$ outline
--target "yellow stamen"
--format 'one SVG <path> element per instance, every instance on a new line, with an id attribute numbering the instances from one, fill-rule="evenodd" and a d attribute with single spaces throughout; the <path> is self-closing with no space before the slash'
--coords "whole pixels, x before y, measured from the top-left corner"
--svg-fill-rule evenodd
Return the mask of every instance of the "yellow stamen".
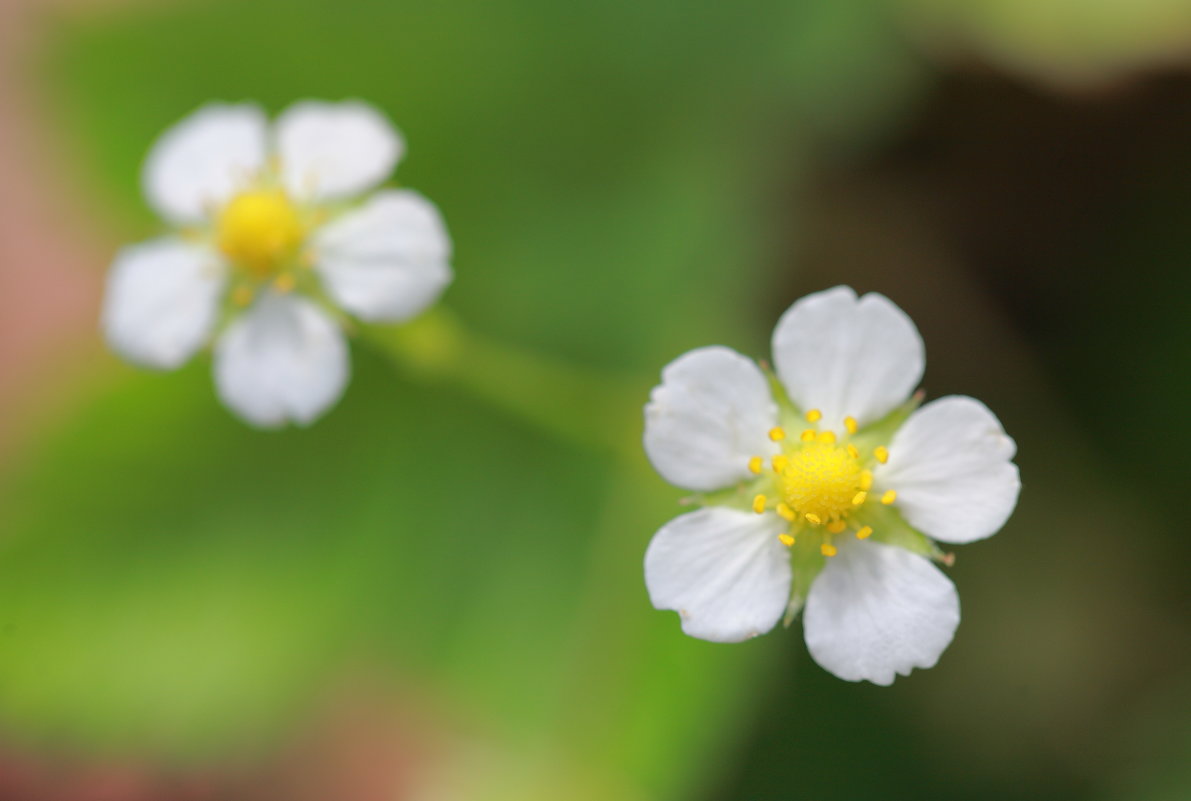
<path id="1" fill-rule="evenodd" d="M 858 450 L 855 445 L 849 443 L 846 447 L 849 454 L 855 459 L 859 459 L 860 455 Z"/>
<path id="2" fill-rule="evenodd" d="M 851 416 L 844 417 L 844 426 L 849 434 L 855 434 L 858 429 L 857 421 Z"/>
<path id="3" fill-rule="evenodd" d="M 779 540 L 784 546 L 788 547 L 792 547 L 795 543 L 795 538 L 787 533 L 783 533 L 778 535 Z"/>
<path id="4" fill-rule="evenodd" d="M 785 439 L 786 433 L 782 427 L 778 426 L 771 429 L 768 433 L 770 439 L 775 442 Z"/>
<path id="5" fill-rule="evenodd" d="M 822 417 L 821 411 L 817 409 L 812 409 L 806 412 L 805 418 L 808 422 L 813 423 L 818 422 Z"/>
<path id="6" fill-rule="evenodd" d="M 896 491 L 891 489 L 886 491 L 882 496 L 880 500 L 882 504 L 889 505 L 895 502 L 897 495 Z"/>
<path id="7" fill-rule="evenodd" d="M 748 464 L 749 471 L 755 475 L 760 474 L 763 468 L 763 464 L 764 460 L 759 456 L 750 457 Z"/>
<path id="8" fill-rule="evenodd" d="M 755 513 L 760 514 L 765 510 L 767 499 L 764 494 L 757 494 L 753 500 L 752 507 Z"/>
<path id="9" fill-rule="evenodd" d="M 834 444 L 836 441 L 836 436 L 833 431 L 827 430 L 818 434 L 818 441 L 828 444 Z"/>
<path id="10" fill-rule="evenodd" d="M 827 524 L 826 529 L 829 533 L 836 534 L 842 533 L 846 528 L 845 522 L 841 520 L 836 520 Z"/>
<path id="11" fill-rule="evenodd" d="M 788 505 L 784 503 L 778 503 L 776 510 L 777 514 L 788 521 L 793 521 L 796 517 L 796 515 Z"/>
<path id="12" fill-rule="evenodd" d="M 820 546 L 820 550 L 823 556 L 828 557 L 833 557 L 838 554 L 838 549 L 834 546 L 828 543 L 824 543 Z"/>
<path id="13" fill-rule="evenodd" d="M 816 435 L 815 430 L 811 429 L 805 429 L 801 434 L 799 439 L 803 442 L 809 442 L 814 440 Z"/>
<path id="14" fill-rule="evenodd" d="M 813 525 L 817 525 L 821 523 L 821 519 L 819 516 L 812 513 L 805 513 L 805 519 Z"/>
<path id="15" fill-rule="evenodd" d="M 867 495 L 867 491 L 860 491 L 853 497 L 852 502 L 853 505 L 858 506 L 862 505 L 866 501 Z"/>
<path id="16" fill-rule="evenodd" d="M 861 540 L 866 539 L 873 534 L 873 529 L 869 526 L 864 526 L 856 532 L 856 537 Z"/>
<path id="17" fill-rule="evenodd" d="M 780 473 L 785 470 L 788 465 L 788 458 L 781 454 L 777 454 L 772 459 L 772 466 L 775 471 Z"/>
<path id="18" fill-rule="evenodd" d="M 874 456 L 879 463 L 883 464 L 887 463 L 889 456 L 889 452 L 887 448 L 883 446 L 879 446 L 874 449 Z"/>
<path id="19" fill-rule="evenodd" d="M 865 470 L 861 472 L 860 481 L 860 485 L 861 489 L 866 491 L 871 488 L 873 481 L 873 476 L 871 471 Z"/>

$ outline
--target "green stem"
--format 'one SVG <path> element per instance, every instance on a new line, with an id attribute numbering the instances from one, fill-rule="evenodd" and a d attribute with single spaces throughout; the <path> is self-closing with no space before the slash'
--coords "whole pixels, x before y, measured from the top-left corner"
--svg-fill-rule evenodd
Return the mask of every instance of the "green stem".
<path id="1" fill-rule="evenodd" d="M 639 437 L 643 382 L 620 376 L 600 374 L 524 349 L 488 340 L 470 331 L 448 310 L 439 307 L 402 326 L 364 327 L 360 332 L 362 338 L 376 346 L 413 378 L 450 383 L 553 436 L 587 449 L 639 459 Z"/>

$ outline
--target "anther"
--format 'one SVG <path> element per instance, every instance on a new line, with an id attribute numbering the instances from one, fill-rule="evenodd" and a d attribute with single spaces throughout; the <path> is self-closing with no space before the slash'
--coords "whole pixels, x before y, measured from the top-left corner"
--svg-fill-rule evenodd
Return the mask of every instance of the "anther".
<path id="1" fill-rule="evenodd" d="M 811 409 L 805 413 L 805 418 L 808 422 L 813 423 L 818 422 L 822 417 L 822 412 L 817 409 Z"/>
<path id="2" fill-rule="evenodd" d="M 864 526 L 856 532 L 857 539 L 864 540 L 871 536 L 874 530 L 869 526 Z"/>
<path id="3" fill-rule="evenodd" d="M 768 433 L 770 439 L 775 442 L 781 441 L 785 438 L 786 434 L 783 428 L 778 426 L 771 429 Z"/>
<path id="4" fill-rule="evenodd" d="M 838 549 L 834 546 L 828 543 L 824 543 L 820 546 L 820 550 L 823 556 L 828 557 L 833 557 L 838 554 Z"/>
<path id="5" fill-rule="evenodd" d="M 804 516 L 807 521 L 814 525 L 817 525 L 821 523 L 821 518 L 817 515 L 813 513 L 806 513 Z"/>
<path id="6" fill-rule="evenodd" d="M 858 450 L 854 444 L 848 443 L 846 449 L 850 456 L 854 459 L 858 459 L 860 454 Z"/>
<path id="7" fill-rule="evenodd" d="M 785 503 L 778 503 L 776 510 L 777 514 L 788 521 L 792 521 L 795 520 L 796 516 L 795 512 Z"/>
<path id="8" fill-rule="evenodd" d="M 763 459 L 759 456 L 754 456 L 749 459 L 748 466 L 749 471 L 754 474 L 760 474 L 763 468 Z"/>
<path id="9" fill-rule="evenodd" d="M 795 538 L 787 533 L 783 533 L 778 535 L 779 540 L 784 546 L 788 547 L 792 547 L 795 543 Z"/>
<path id="10" fill-rule="evenodd" d="M 764 494 L 757 494 L 753 500 L 752 507 L 755 513 L 760 514 L 765 510 L 767 499 Z"/>
<path id="11" fill-rule="evenodd" d="M 861 472 L 860 481 L 860 485 L 861 489 L 866 491 L 871 488 L 873 481 L 873 474 L 867 470 Z"/>
<path id="12" fill-rule="evenodd" d="M 800 440 L 804 442 L 809 442 L 814 440 L 816 435 L 815 430 L 811 429 L 807 429 L 802 432 L 800 436 Z"/>
<path id="13" fill-rule="evenodd" d="M 835 432 L 828 430 L 818 433 L 818 440 L 823 443 L 830 444 L 834 444 L 836 440 Z"/>
<path id="14" fill-rule="evenodd" d="M 895 490 L 890 489 L 885 492 L 880 499 L 882 504 L 889 505 L 895 502 L 897 495 Z"/>
<path id="15" fill-rule="evenodd" d="M 849 434 L 855 434 L 858 428 L 857 420 L 850 416 L 844 417 L 844 425 Z"/>
<path id="16" fill-rule="evenodd" d="M 788 459 L 785 455 L 779 454 L 772 457 L 772 466 L 775 471 L 780 473 L 784 471 L 788 465 Z"/>
<path id="17" fill-rule="evenodd" d="M 889 456 L 889 452 L 887 448 L 883 446 L 877 446 L 874 450 L 874 456 L 879 463 L 883 464 L 887 463 Z"/>
<path id="18" fill-rule="evenodd" d="M 867 491 L 859 491 L 852 499 L 852 504 L 855 506 L 860 506 L 866 501 L 867 497 Z"/>
<path id="19" fill-rule="evenodd" d="M 846 523 L 841 520 L 836 520 L 827 524 L 826 529 L 829 533 L 836 534 L 842 533 L 846 528 Z"/>

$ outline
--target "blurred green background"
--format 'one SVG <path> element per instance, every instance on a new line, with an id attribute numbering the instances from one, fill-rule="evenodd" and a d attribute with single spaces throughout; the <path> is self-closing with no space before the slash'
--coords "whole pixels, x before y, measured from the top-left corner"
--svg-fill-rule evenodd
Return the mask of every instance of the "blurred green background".
<path id="1" fill-rule="evenodd" d="M 206 357 L 170 375 L 137 371 L 104 352 L 94 331 L 95 293 L 66 366 L 4 408 L 6 429 L 21 431 L 0 456 L 0 799 L 433 799 L 448 800 L 1076 799 L 1166 801 L 1191 798 L 1191 648 L 1185 515 L 1191 347 L 1191 9 L 1184 1 L 960 0 L 664 0 L 570 4 L 538 0 L 189 2 L 30 5 L 18 18 L 34 44 L 11 67 L 36 101 L 38 144 L 52 154 L 79 226 L 98 233 L 90 267 L 101 276 L 115 247 L 160 230 L 138 193 L 139 162 L 160 130 L 208 100 L 256 100 L 275 113 L 296 99 L 362 97 L 386 110 L 410 144 L 396 178 L 439 204 L 455 239 L 457 279 L 443 302 L 481 344 L 460 354 L 462 372 L 392 360 L 360 341 L 346 398 L 311 429 L 262 434 L 239 423 L 214 400 Z M 799 625 L 735 647 L 685 639 L 674 616 L 649 608 L 640 570 L 645 545 L 682 495 L 651 472 L 639 448 L 640 409 L 663 364 L 691 347 L 719 342 L 764 359 L 773 322 L 799 295 L 839 283 L 884 292 L 916 319 L 927 344 L 926 392 L 972 394 L 989 403 L 1018 442 L 1024 489 L 1018 512 L 996 539 L 959 549 L 955 568 L 965 619 L 939 666 L 882 688 L 838 681 L 808 660 Z M 564 392 L 492 366 L 486 350 L 553 365 L 572 379 Z M 541 420 L 510 399 L 538 392 Z M 0 270 L 14 275 L 41 265 L 8 258 Z"/>

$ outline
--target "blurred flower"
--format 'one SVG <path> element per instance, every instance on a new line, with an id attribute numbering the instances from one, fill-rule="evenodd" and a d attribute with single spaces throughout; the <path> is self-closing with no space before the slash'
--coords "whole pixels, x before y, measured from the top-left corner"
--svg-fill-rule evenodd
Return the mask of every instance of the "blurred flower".
<path id="1" fill-rule="evenodd" d="M 994 535 L 1015 508 L 1020 486 L 1014 444 L 986 406 L 968 397 L 949 396 L 918 408 L 919 397 L 910 397 L 924 370 L 924 345 L 911 320 L 885 297 L 873 293 L 859 299 L 850 288 L 840 287 L 800 299 L 780 319 L 772 340 L 776 377 L 765 374 L 754 362 L 723 346 L 689 352 L 668 365 L 645 410 L 645 450 L 658 472 L 674 485 L 702 492 L 702 508 L 669 521 L 654 537 L 645 556 L 645 581 L 655 608 L 678 610 L 686 634 L 717 642 L 736 642 L 770 630 L 786 614 L 788 622 L 805 604 L 804 633 L 812 658 L 840 678 L 886 684 L 918 667 L 932 667 L 950 642 L 960 619 L 956 587 L 927 557 L 943 558 L 932 540 L 963 544 Z"/>
<path id="2" fill-rule="evenodd" d="M 110 345 L 131 362 L 163 370 L 178 367 L 214 338 L 214 378 L 220 399 L 244 419 L 263 428 L 313 421 L 341 396 L 350 369 L 340 310 L 368 322 L 396 322 L 411 318 L 437 299 L 451 279 L 449 238 L 435 206 L 413 191 L 382 189 L 353 204 L 353 199 L 384 181 L 405 149 L 400 135 L 377 110 L 360 102 L 331 103 L 304 101 L 289 107 L 270 129 L 262 110 L 252 105 L 208 104 L 166 131 L 152 148 L 143 168 L 143 188 L 152 207 L 176 228 L 173 234 L 124 248 L 117 256 L 109 276 L 102 321 Z"/>

